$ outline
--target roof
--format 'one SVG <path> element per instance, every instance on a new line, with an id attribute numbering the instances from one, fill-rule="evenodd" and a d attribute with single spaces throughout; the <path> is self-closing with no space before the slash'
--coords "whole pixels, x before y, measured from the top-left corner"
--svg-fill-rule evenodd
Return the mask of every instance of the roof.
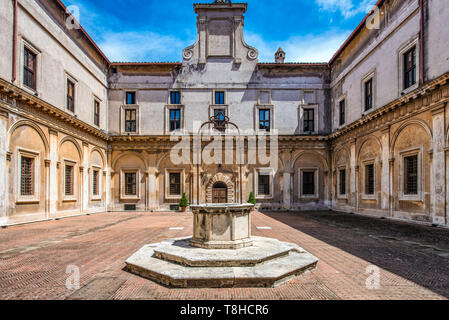
<path id="1" fill-rule="evenodd" d="M 352 41 L 358 34 L 361 31 L 367 20 L 372 14 L 374 12 L 374 8 L 382 6 L 385 1 L 386 0 L 378 0 L 376 4 L 374 5 L 372 10 L 368 13 L 362 21 L 346 40 L 336 53 L 334 55 L 329 62 L 329 65 L 333 64 L 335 61 L 344 50 Z"/>
<path id="2" fill-rule="evenodd" d="M 76 17 L 71 16 L 74 21 L 79 25 L 80 29 L 83 34 L 94 47 L 107 63 L 109 67 L 112 64 L 95 42 L 89 35 L 81 25 L 75 18 Z M 65 12 L 69 12 L 67 9 L 67 8 L 61 0 L 56 0 L 56 1 L 61 7 Z"/>

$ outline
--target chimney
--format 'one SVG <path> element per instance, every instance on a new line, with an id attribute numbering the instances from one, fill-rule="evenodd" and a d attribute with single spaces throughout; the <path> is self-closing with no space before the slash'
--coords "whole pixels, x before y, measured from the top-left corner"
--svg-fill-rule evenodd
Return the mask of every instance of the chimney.
<path id="1" fill-rule="evenodd" d="M 284 63 L 285 59 L 285 52 L 281 49 L 283 48 L 279 48 L 277 52 L 275 54 L 275 62 L 278 63 Z"/>

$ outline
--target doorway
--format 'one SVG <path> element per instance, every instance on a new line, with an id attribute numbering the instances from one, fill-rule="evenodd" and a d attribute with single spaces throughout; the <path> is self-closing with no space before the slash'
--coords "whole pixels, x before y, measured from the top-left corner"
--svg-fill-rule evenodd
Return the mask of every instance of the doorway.
<path id="1" fill-rule="evenodd" d="M 212 200 L 214 204 L 223 204 L 228 202 L 228 193 L 227 186 L 225 183 L 219 182 L 215 184 L 214 185 L 212 189 Z"/>

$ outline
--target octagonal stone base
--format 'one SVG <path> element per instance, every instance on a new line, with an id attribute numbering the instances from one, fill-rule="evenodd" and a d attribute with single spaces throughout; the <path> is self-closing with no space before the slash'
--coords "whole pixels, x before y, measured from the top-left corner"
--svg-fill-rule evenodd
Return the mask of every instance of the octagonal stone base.
<path id="1" fill-rule="evenodd" d="M 295 244 L 285 243 L 274 239 L 253 237 L 253 246 L 236 250 L 222 249 L 210 249 L 196 248 L 189 245 L 191 239 L 187 238 L 170 240 L 157 244 L 148 245 L 143 247 L 126 261 L 128 271 L 167 286 L 179 288 L 201 288 L 205 287 L 212 288 L 235 287 L 274 287 L 282 284 L 303 273 L 316 267 L 318 259 Z"/>

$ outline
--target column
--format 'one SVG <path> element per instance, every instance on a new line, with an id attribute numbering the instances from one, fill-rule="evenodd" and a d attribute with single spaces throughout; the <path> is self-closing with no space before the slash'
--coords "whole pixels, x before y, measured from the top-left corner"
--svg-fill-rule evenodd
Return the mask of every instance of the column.
<path id="1" fill-rule="evenodd" d="M 433 157 L 431 175 L 431 203 L 432 208 L 431 212 L 432 216 L 432 223 L 438 225 L 444 225 L 446 217 L 445 207 L 446 205 L 446 179 L 445 174 L 446 170 L 445 157 L 445 111 L 445 107 L 443 103 L 441 105 L 432 110 L 433 136 Z M 422 166 L 426 165 L 424 162 Z"/>
<path id="2" fill-rule="evenodd" d="M 106 158 L 105 177 L 105 209 L 106 211 L 110 211 L 112 206 L 111 205 L 111 191 L 112 193 L 111 187 L 112 189 L 111 180 L 111 168 L 112 154 L 112 150 L 108 149 L 106 153 Z"/>
<path id="3" fill-rule="evenodd" d="M 158 194 L 157 189 L 158 191 L 157 178 L 160 172 L 155 168 L 150 168 L 147 173 L 148 174 L 147 183 L 147 188 L 148 192 L 147 193 L 148 197 L 147 201 L 148 205 L 148 210 L 155 210 L 159 209 L 158 197 L 157 196 Z"/>
<path id="4" fill-rule="evenodd" d="M 356 160 L 356 139 L 351 140 L 350 151 L 350 172 L 349 199 L 349 203 L 352 207 L 356 208 L 357 204 L 357 190 L 356 186 L 357 180 L 356 178 L 357 174 L 356 165 L 357 167 Z"/>
<path id="5" fill-rule="evenodd" d="M 48 186 L 49 194 L 48 198 L 49 200 L 49 217 L 53 216 L 57 213 L 58 190 L 59 185 L 57 181 L 58 163 L 58 132 L 49 128 L 49 137 L 50 141 L 49 143 L 50 147 L 49 154 L 49 188 Z"/>
<path id="6" fill-rule="evenodd" d="M 6 225 L 8 220 L 8 176 L 7 168 L 8 142 L 8 132 L 9 112 L 0 109 L 0 176 L 1 174 L 0 183 L 0 225 Z"/>
<path id="7" fill-rule="evenodd" d="M 390 208 L 390 196 L 391 194 L 390 175 L 390 126 L 388 126 L 382 130 L 381 143 L 382 143 L 381 166 L 381 208 L 385 213 L 389 212 Z"/>
<path id="8" fill-rule="evenodd" d="M 83 214 L 88 212 L 89 200 L 89 175 L 90 171 L 89 162 L 89 144 L 85 142 L 83 142 L 83 165 L 84 169 L 82 175 L 83 175 L 82 188 L 82 210 Z"/>

